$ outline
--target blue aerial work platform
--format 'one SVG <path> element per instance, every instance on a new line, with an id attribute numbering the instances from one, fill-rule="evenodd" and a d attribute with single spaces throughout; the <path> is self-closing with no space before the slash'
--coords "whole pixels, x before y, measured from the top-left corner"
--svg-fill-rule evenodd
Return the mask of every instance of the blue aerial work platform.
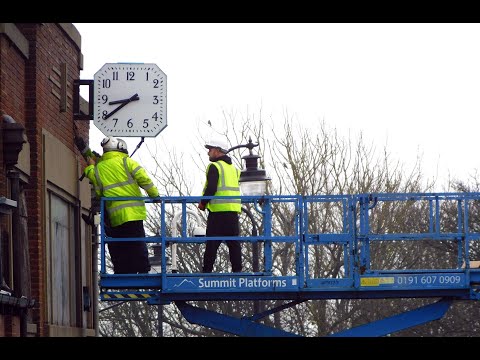
<path id="1" fill-rule="evenodd" d="M 439 300 L 417 309 L 337 333 L 331 336 L 380 336 L 442 318 L 454 300 L 480 300 L 480 269 L 472 257 L 471 247 L 480 239 L 480 233 L 471 229 L 479 229 L 478 220 L 472 214 L 480 205 L 480 193 L 372 193 L 351 195 L 285 196 L 242 196 L 242 204 L 249 207 L 260 221 L 258 227 L 251 212 L 246 211 L 256 229 L 252 235 L 226 238 L 261 244 L 263 257 L 262 268 L 251 272 L 234 273 L 224 272 L 218 273 L 182 272 L 176 267 L 167 267 L 167 249 L 175 264 L 177 247 L 189 243 L 201 243 L 214 238 L 189 235 L 187 216 L 198 212 L 196 205 L 202 197 L 195 196 L 177 197 L 142 198 L 148 203 L 156 203 L 160 221 L 158 234 L 141 239 L 121 239 L 105 238 L 103 229 L 104 197 L 100 204 L 100 301 L 146 301 L 150 304 L 175 304 L 189 322 L 242 336 L 298 336 L 260 324 L 256 320 L 308 300 L 331 299 L 416 298 L 438 298 Z M 422 240 L 452 242 L 456 249 L 455 263 L 441 268 L 395 269 L 378 269 L 373 266 L 371 248 L 377 243 L 404 244 Z M 161 246 L 161 271 L 154 274 L 115 274 L 107 272 L 106 259 L 106 241 L 124 241 L 128 240 L 147 241 L 150 245 Z M 187 301 L 201 301 L 288 300 L 284 305 L 241 319 L 195 307 Z M 342 266 L 336 277 L 317 277 L 311 269 L 316 260 L 310 247 L 338 245 L 343 249 Z M 274 270 L 273 247 L 278 243 L 288 244 L 294 249 L 295 265 L 291 274 L 280 274 Z M 399 206 L 402 206 L 405 223 L 399 228 L 403 232 L 376 232 L 370 226 L 377 216 L 400 218 Z M 274 215 L 280 213 L 291 225 L 282 233 Z M 181 232 L 176 235 L 176 223 L 169 227 L 166 220 L 172 218 L 180 220 Z M 446 226 L 443 222 L 447 208 L 455 226 Z M 315 231 L 319 218 L 329 224 L 323 231 Z"/>

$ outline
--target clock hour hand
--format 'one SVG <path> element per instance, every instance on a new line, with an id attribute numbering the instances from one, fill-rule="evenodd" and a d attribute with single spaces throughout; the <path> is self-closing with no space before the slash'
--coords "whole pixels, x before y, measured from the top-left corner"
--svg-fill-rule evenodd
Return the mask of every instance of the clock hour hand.
<path id="1" fill-rule="evenodd" d="M 131 101 L 139 100 L 138 94 L 136 94 L 131 97 L 126 99 L 125 99 L 114 101 L 109 102 L 108 104 L 111 105 L 118 104 L 127 103 Z"/>
<path id="2" fill-rule="evenodd" d="M 103 119 L 106 120 L 126 105 L 132 101 L 140 100 L 139 99 L 138 94 L 134 94 L 133 96 L 127 99 L 120 100 L 111 102 L 109 102 L 109 105 L 116 104 L 118 103 L 122 105 L 120 105 L 109 113 L 103 116 Z"/>

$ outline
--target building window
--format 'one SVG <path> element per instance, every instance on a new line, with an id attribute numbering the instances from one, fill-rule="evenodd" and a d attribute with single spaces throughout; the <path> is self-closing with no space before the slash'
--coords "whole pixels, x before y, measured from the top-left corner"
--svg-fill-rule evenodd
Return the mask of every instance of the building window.
<path id="1" fill-rule="evenodd" d="M 6 292 L 11 294 L 9 285 L 11 284 L 10 277 L 10 271 L 11 255 L 10 251 L 11 247 L 11 241 L 9 233 L 7 231 L 0 229 L 0 290 L 8 291 Z"/>
<path id="2" fill-rule="evenodd" d="M 80 256 L 77 245 L 79 241 L 75 235 L 76 223 L 77 219 L 75 206 L 70 202 L 51 191 L 48 191 L 47 208 L 48 219 L 47 220 L 47 281 L 49 301 L 47 301 L 49 309 L 49 322 L 53 325 L 72 327 L 78 326 L 79 313 L 78 310 L 79 306 L 78 281 L 77 276 L 78 259 Z"/>

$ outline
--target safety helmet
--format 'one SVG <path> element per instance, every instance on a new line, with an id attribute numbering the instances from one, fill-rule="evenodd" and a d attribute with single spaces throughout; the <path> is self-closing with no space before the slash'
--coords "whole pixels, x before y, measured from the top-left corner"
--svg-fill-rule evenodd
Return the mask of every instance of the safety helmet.
<path id="1" fill-rule="evenodd" d="M 226 154 L 228 152 L 229 148 L 228 144 L 226 140 L 226 139 L 219 137 L 214 137 L 205 143 L 205 148 L 209 149 L 214 148 L 219 148 L 220 150 L 221 151 Z"/>
<path id="2" fill-rule="evenodd" d="M 127 145 L 125 141 L 121 139 L 112 137 L 113 136 L 109 136 L 109 137 L 104 138 L 101 143 L 101 145 L 103 148 L 104 153 L 108 152 L 109 151 L 118 151 L 129 154 L 128 153 Z"/>

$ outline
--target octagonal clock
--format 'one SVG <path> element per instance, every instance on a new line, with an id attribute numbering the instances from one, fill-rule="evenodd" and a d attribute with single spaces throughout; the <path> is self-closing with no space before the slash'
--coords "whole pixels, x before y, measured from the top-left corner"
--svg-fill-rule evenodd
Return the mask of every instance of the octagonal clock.
<path id="1" fill-rule="evenodd" d="M 148 63 L 107 63 L 94 74 L 94 125 L 107 136 L 136 137 L 156 137 L 167 125 L 167 105 L 166 101 L 167 83 L 167 76 L 156 64 Z"/>

